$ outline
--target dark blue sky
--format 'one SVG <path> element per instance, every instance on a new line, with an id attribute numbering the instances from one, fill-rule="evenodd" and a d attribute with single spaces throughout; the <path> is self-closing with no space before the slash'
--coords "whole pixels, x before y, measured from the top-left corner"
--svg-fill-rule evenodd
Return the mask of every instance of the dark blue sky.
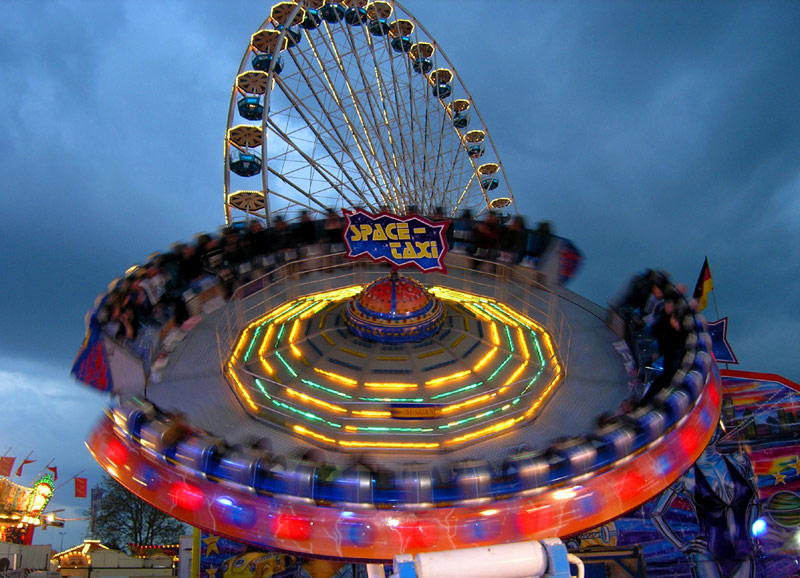
<path id="1" fill-rule="evenodd" d="M 520 209 L 530 221 L 551 220 L 558 234 L 572 239 L 585 254 L 584 266 L 570 288 L 601 304 L 617 292 L 632 273 L 647 267 L 667 269 L 676 280 L 693 286 L 705 255 L 709 258 L 720 316 L 729 316 L 729 339 L 744 370 L 777 373 L 800 382 L 796 337 L 800 330 L 800 245 L 797 232 L 800 225 L 800 42 L 800 5 L 796 2 L 530 2 L 522 0 L 408 0 L 402 4 L 427 28 L 455 67 L 488 126 Z M 261 2 L 167 1 L 5 1 L 0 4 L 0 168 L 2 179 L 0 318 L 0 383 L 6 415 L 0 422 L 0 442 L 20 459 L 32 449 L 37 463 L 26 467 L 25 483 L 53 457 L 63 480 L 83 469 L 94 484 L 100 474 L 81 442 L 106 400 L 70 382 L 67 371 L 83 337 L 83 314 L 110 281 L 151 253 L 222 224 L 222 148 L 230 90 L 249 38 L 267 16 L 269 5 Z M 57 492 L 56 501 L 75 517 L 84 504 L 72 499 L 70 484 Z M 79 541 L 83 526 L 77 522 L 67 527 L 65 546 Z M 39 533 L 37 541 L 60 544 L 56 530 Z M 715 319 L 713 300 L 706 316 Z"/>

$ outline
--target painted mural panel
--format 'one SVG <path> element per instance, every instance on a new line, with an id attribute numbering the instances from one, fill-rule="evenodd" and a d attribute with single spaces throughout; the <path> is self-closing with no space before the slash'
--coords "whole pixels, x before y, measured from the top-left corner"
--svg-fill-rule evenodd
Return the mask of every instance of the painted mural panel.
<path id="1" fill-rule="evenodd" d="M 698 462 L 668 490 L 652 501 L 595 531 L 573 539 L 570 545 L 582 548 L 602 547 L 619 549 L 640 547 L 644 555 L 648 578 L 786 578 L 800 575 L 800 436 L 800 386 L 778 376 L 723 370 L 723 429 L 719 429 Z M 619 576 L 639 576 L 629 570 Z"/>

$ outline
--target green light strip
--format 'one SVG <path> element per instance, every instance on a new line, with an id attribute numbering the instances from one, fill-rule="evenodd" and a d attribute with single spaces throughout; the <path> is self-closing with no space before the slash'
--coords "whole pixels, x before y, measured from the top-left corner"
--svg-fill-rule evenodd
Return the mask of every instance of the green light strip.
<path id="1" fill-rule="evenodd" d="M 291 366 L 287 363 L 281 354 L 277 351 L 274 351 L 275 354 L 291 374 L 294 378 L 298 376 Z"/>
<path id="2" fill-rule="evenodd" d="M 472 390 L 484 384 L 480 381 L 460 388 L 455 390 L 436 395 L 431 397 L 431 400 L 441 399 L 442 398 L 457 394 L 462 392 Z"/>
<path id="3" fill-rule="evenodd" d="M 271 399 L 271 397 L 267 391 L 266 390 L 263 384 L 258 378 L 254 378 L 254 380 L 256 384 L 262 393 L 264 395 L 269 399 Z"/>
<path id="4" fill-rule="evenodd" d="M 291 315 L 286 321 L 291 321 L 301 314 L 317 305 L 318 303 L 314 301 L 312 301 L 309 305 L 297 312 Z"/>
<path id="5" fill-rule="evenodd" d="M 302 382 L 312 387 L 338 396 L 344 398 L 348 399 L 352 399 L 352 396 L 348 394 L 329 388 L 309 380 L 305 379 L 301 379 L 301 383 Z"/>
<path id="6" fill-rule="evenodd" d="M 279 345 L 285 328 L 285 324 L 281 324 L 275 343 L 274 347 L 277 348 Z"/>
<path id="7" fill-rule="evenodd" d="M 503 367 L 512 359 L 513 355 L 509 355 L 497 368 L 487 379 L 487 382 L 492 380 Z"/>
<path id="8" fill-rule="evenodd" d="M 264 325 L 264 322 L 254 331 L 250 345 L 249 345 L 244 357 L 244 363 L 248 362 L 253 348 L 260 333 Z"/>
<path id="9" fill-rule="evenodd" d="M 487 417 L 493 414 L 501 411 L 505 411 L 508 406 L 504 406 L 503 408 L 499 408 L 482 413 L 471 417 L 465 418 L 461 420 L 447 424 L 439 426 L 439 429 L 448 429 L 482 418 Z"/>
<path id="10" fill-rule="evenodd" d="M 331 422 L 311 412 L 305 410 L 301 410 L 273 398 L 271 398 L 272 403 L 282 408 L 304 417 L 310 421 L 316 421 L 324 423 L 334 428 L 341 428 L 342 426 L 334 422 Z"/>

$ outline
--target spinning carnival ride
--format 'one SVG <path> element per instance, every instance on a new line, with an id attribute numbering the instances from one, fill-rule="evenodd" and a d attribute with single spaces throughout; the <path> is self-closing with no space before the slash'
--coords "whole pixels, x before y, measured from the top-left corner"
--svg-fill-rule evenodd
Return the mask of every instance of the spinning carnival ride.
<path id="1" fill-rule="evenodd" d="M 351 560 L 389 560 L 398 554 L 483 546 L 574 534 L 598 526 L 647 501 L 673 483 L 701 454 L 718 422 L 721 400 L 719 377 L 701 319 L 688 315 L 683 324 L 691 328 L 684 364 L 656 402 L 595 430 L 596 418 L 628 396 L 627 377 L 602 321 L 530 279 L 518 265 L 493 264 L 494 273 L 474 272 L 461 256 L 447 257 L 448 274 L 386 275 L 385 268 L 326 255 L 283 266 L 237 290 L 223 310 L 208 315 L 177 348 L 162 382 L 148 384 L 146 397 L 125 395 L 92 432 L 87 444 L 100 464 L 132 492 L 175 517 L 210 532 L 269 548 Z M 234 87 L 226 137 L 225 220 L 292 216 L 300 209 L 318 213 L 361 206 L 367 213 L 432 214 L 441 206 L 445 216 L 515 206 L 502 167 L 466 89 L 431 37 L 396 2 L 280 2 L 251 40 Z M 258 187 L 238 188 L 238 180 L 261 182 Z M 126 376 L 117 373 L 113 378 L 119 393 Z"/>

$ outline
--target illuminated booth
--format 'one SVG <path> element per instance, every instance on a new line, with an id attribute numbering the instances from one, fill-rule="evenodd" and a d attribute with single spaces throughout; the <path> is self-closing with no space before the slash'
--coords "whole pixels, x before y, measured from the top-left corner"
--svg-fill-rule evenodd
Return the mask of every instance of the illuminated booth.
<path id="1" fill-rule="evenodd" d="M 54 480 L 50 474 L 44 474 L 33 483 L 32 488 L 16 484 L 7 478 L 0 478 L 0 540 L 13 543 L 31 545 L 35 527 L 49 523 L 42 515 L 54 491 Z"/>

